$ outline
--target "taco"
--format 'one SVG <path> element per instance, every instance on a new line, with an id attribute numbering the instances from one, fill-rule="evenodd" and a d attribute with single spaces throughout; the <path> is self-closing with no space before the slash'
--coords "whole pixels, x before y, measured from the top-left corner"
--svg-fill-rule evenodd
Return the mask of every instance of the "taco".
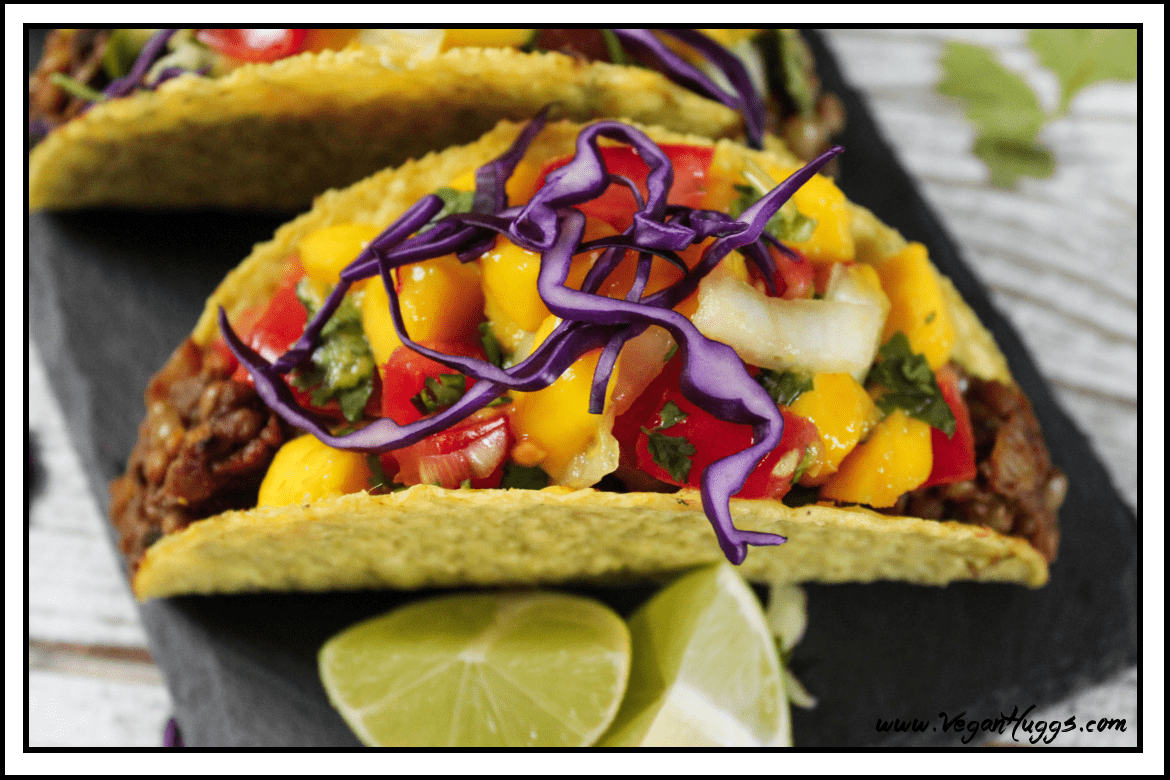
<path id="1" fill-rule="evenodd" d="M 748 79 L 771 96 L 748 112 L 748 134 L 759 142 L 765 129 L 784 132 L 800 144 L 823 144 L 842 121 L 839 101 L 821 94 L 807 52 L 795 31 L 710 31 L 715 38 L 682 29 L 658 37 L 645 30 L 103 30 L 52 30 L 29 87 L 30 133 L 37 142 L 29 157 L 29 206 L 31 210 L 98 206 L 305 209 L 316 194 L 437 149 L 473 141 L 504 118 L 523 121 L 550 104 L 554 116 L 583 120 L 606 117 L 624 118 L 715 138 L 743 135 L 741 95 Z M 634 65 L 645 63 L 666 73 Z"/>
<path id="2" fill-rule="evenodd" d="M 145 391 L 148 412 L 126 474 L 112 484 L 112 513 L 140 600 L 185 593 L 618 581 L 666 575 L 726 555 L 750 578 L 770 582 L 900 580 L 937 586 L 956 580 L 1005 581 L 1040 587 L 1056 552 L 1063 475 L 1050 465 L 1037 422 L 989 333 L 925 255 L 816 172 L 839 148 L 804 166 L 793 156 L 609 120 L 587 126 L 538 119 L 525 126 L 504 122 L 474 144 L 442 151 L 320 197 L 311 211 L 279 229 L 218 286 L 193 332 Z"/>

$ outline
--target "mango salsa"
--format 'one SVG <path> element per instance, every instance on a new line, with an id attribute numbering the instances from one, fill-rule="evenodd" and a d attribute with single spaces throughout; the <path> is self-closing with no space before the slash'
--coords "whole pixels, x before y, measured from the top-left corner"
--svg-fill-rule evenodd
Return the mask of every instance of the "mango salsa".
<path id="1" fill-rule="evenodd" d="M 813 389 L 803 393 L 789 406 L 792 412 L 810 420 L 816 425 L 823 448 L 823 455 L 805 472 L 802 482 L 809 484 L 820 484 L 838 469 L 841 462 L 881 419 L 881 413 L 870 396 L 857 380 L 847 373 L 816 373 L 813 379 Z"/>
<path id="2" fill-rule="evenodd" d="M 339 496 L 360 491 L 367 487 L 372 476 L 365 454 L 341 451 L 330 447 L 311 435 L 304 435 L 287 442 L 279 449 L 260 487 L 258 506 L 286 506 L 311 502 L 319 499 Z"/>
<path id="3" fill-rule="evenodd" d="M 925 356 L 932 369 L 937 370 L 948 362 L 955 339 L 955 332 L 940 282 L 928 258 L 926 249 L 921 243 L 912 243 L 876 267 L 883 289 L 890 301 L 891 307 L 881 336 L 884 344 L 896 331 L 905 333 L 914 352 Z"/>
<path id="4" fill-rule="evenodd" d="M 869 438 L 853 449 L 821 489 L 821 497 L 844 502 L 865 504 L 877 508 L 891 507 L 902 494 L 921 485 L 930 474 L 933 462 L 930 425 L 910 417 L 899 408 L 875 426 Z"/>

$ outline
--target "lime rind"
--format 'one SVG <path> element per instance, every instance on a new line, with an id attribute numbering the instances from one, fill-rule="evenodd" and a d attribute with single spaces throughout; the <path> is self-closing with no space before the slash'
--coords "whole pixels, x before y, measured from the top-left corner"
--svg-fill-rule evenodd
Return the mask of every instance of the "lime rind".
<path id="1" fill-rule="evenodd" d="M 778 655 L 760 605 L 751 589 L 728 563 L 718 563 L 687 574 L 658 593 L 629 620 L 633 653 L 627 694 L 613 724 L 599 742 L 600 746 L 754 746 L 791 744 L 790 726 Z"/>

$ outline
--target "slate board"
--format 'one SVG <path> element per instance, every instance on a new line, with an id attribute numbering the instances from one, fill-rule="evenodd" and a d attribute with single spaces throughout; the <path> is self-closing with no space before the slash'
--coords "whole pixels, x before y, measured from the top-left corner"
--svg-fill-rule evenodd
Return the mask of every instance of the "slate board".
<path id="1" fill-rule="evenodd" d="M 1012 329 L 994 309 L 945 231 L 876 129 L 862 99 L 843 82 L 835 62 L 814 33 L 809 35 L 825 85 L 844 99 L 849 119 L 840 182 L 846 193 L 907 236 L 927 244 L 931 257 L 993 331 L 1017 379 L 1034 403 L 1055 462 L 1070 476 L 1070 491 L 1061 515 L 1064 539 L 1049 585 L 1037 592 L 1006 585 L 957 584 L 941 589 L 896 584 L 809 586 L 809 628 L 791 667 L 820 702 L 814 710 L 794 710 L 795 741 L 800 747 L 958 745 L 958 735 L 939 731 L 938 713 L 984 718 L 1053 702 L 1137 662 L 1137 519 L 1118 495 L 1086 439 L 1056 403 Z M 222 277 L 292 214 L 91 211 L 28 216 L 28 322 L 65 411 L 77 447 L 100 505 L 108 505 L 108 481 L 122 472 L 144 412 L 141 395 L 146 382 L 194 325 L 204 301 Z M 172 695 L 182 733 L 189 746 L 294 747 L 358 747 L 356 739 L 327 702 L 316 673 L 316 651 L 332 632 L 420 595 L 371 590 L 353 593 L 256 595 L 176 598 L 142 605 L 141 612 L 152 650 Z M 627 614 L 653 592 L 647 588 L 586 591 Z M 920 718 L 935 729 L 909 733 L 878 732 L 878 718 Z M 35 30 L 30 36 L 29 62 L 34 64 L 40 42 Z"/>

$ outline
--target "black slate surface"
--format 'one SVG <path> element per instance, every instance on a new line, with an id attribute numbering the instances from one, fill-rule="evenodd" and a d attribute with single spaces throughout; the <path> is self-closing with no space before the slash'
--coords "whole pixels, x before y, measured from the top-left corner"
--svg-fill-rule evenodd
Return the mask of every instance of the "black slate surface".
<path id="1" fill-rule="evenodd" d="M 791 665 L 820 703 L 816 710 L 794 710 L 795 743 L 804 747 L 860 745 L 891 746 L 958 744 L 959 734 L 940 732 L 939 712 L 988 719 L 1052 702 L 1136 662 L 1137 637 L 1136 518 L 1116 492 L 1085 438 L 1055 402 L 1009 324 L 995 311 L 943 228 L 874 127 L 861 99 L 843 83 L 829 53 L 810 35 L 826 85 L 844 98 L 849 117 L 840 182 L 847 194 L 913 239 L 922 241 L 998 339 L 1015 375 L 1034 403 L 1055 461 L 1070 475 L 1070 492 L 1062 513 L 1063 541 L 1050 584 L 1037 592 L 1006 585 L 955 585 L 940 590 L 891 583 L 859 586 L 809 586 L 809 629 Z M 193 327 L 204 300 L 224 274 L 291 214 L 145 213 L 94 210 L 80 213 L 30 215 L 28 222 L 28 319 L 99 503 L 108 504 L 107 482 L 121 472 L 143 414 L 142 391 L 149 377 Z M 140 608 L 152 649 L 174 699 L 177 718 L 188 746 L 355 747 L 359 744 L 327 703 L 316 674 L 316 649 L 332 632 L 418 595 L 386 592 L 186 597 L 148 603 Z M 590 592 L 627 613 L 650 595 L 648 588 Z M 918 718 L 929 722 L 928 731 L 898 733 L 877 731 L 877 719 Z"/>

